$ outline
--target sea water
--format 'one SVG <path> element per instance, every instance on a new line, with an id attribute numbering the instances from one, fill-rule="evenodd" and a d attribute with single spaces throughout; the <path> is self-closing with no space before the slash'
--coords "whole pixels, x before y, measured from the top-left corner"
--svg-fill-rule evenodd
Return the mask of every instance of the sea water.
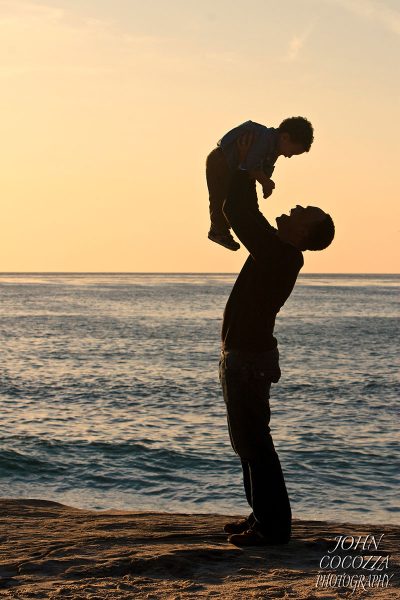
<path id="1" fill-rule="evenodd" d="M 90 509 L 130 509 L 189 512 L 248 513 L 242 486 L 240 462 L 230 446 L 223 399 L 218 379 L 218 366 L 222 313 L 236 275 L 230 274 L 14 274 L 0 274 L 0 407 L 0 497 L 41 498 Z M 376 523 L 395 523 L 399 516 L 398 360 L 398 275 L 301 275 L 289 300 L 278 315 L 275 332 L 280 347 L 282 378 L 271 390 L 271 430 L 286 479 L 294 517 Z"/>

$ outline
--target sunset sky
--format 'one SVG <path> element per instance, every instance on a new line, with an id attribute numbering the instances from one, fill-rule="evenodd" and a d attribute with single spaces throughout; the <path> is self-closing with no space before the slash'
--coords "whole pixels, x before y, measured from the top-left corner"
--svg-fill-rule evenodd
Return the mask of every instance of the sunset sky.
<path id="1" fill-rule="evenodd" d="M 0 271 L 198 271 L 237 272 L 246 258 L 246 250 L 233 253 L 208 241 L 208 201 L 204 170 L 205 157 L 226 131 L 248 119 L 276 127 L 284 117 L 303 115 L 315 125 L 315 141 L 309 153 L 289 159 L 279 157 L 274 176 L 276 191 L 259 205 L 274 225 L 274 218 L 297 204 L 316 204 L 332 214 L 338 230 L 333 245 L 325 252 L 305 253 L 305 272 L 399 272 L 400 137 L 400 0 L 280 0 L 82 0 L 0 1 L 1 143 L 0 147 L 2 224 Z"/>

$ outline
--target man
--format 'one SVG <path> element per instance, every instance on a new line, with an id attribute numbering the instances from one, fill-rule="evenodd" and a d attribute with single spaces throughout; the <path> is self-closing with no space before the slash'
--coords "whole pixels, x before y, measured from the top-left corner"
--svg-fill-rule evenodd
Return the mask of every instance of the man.
<path id="1" fill-rule="evenodd" d="M 275 450 L 269 427 L 270 411 L 268 399 L 271 383 L 275 383 L 280 379 L 279 356 L 276 339 L 273 334 L 276 315 L 291 293 L 304 262 L 302 251 L 325 249 L 334 238 L 334 226 L 331 217 L 319 208 L 297 206 L 287 215 L 283 214 L 276 219 L 277 229 L 273 228 L 259 211 L 255 181 L 248 172 L 239 170 L 234 175 L 223 210 L 234 232 L 250 253 L 234 285 L 224 312 L 222 331 L 222 349 L 220 363 L 220 378 L 227 410 L 227 418 L 231 444 L 241 460 L 246 497 L 252 511 L 247 519 L 226 525 L 224 529 L 230 536 L 228 540 L 238 546 L 266 545 L 288 543 L 291 533 L 291 508 L 279 459 Z"/>

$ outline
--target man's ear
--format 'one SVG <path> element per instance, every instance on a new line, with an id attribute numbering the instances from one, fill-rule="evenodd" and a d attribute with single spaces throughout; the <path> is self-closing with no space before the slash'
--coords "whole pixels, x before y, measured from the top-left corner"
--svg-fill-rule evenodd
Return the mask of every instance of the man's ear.
<path id="1" fill-rule="evenodd" d="M 306 226 L 302 225 L 297 228 L 296 229 L 295 235 L 296 239 L 296 245 L 297 245 L 299 249 L 303 248 L 308 236 L 309 232 L 308 228 Z"/>

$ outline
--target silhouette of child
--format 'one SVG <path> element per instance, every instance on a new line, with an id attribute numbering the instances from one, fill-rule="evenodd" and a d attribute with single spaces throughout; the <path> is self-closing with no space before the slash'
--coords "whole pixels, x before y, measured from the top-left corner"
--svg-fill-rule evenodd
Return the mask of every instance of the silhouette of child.
<path id="1" fill-rule="evenodd" d="M 211 226 L 208 235 L 209 239 L 231 250 L 237 250 L 241 246 L 234 239 L 230 232 L 230 226 L 223 212 L 222 207 L 227 195 L 232 175 L 237 168 L 249 171 L 262 186 L 264 199 L 272 194 L 275 185 L 271 178 L 277 158 L 282 155 L 288 158 L 308 152 L 313 141 L 313 128 L 310 122 L 302 117 L 292 117 L 284 120 L 277 128 L 269 127 L 250 121 L 245 122 L 227 133 L 218 141 L 217 146 L 208 156 L 206 162 L 206 176 L 209 195 L 209 203 Z M 243 161 L 240 156 L 237 142 L 244 136 L 250 136 L 252 141 Z"/>

